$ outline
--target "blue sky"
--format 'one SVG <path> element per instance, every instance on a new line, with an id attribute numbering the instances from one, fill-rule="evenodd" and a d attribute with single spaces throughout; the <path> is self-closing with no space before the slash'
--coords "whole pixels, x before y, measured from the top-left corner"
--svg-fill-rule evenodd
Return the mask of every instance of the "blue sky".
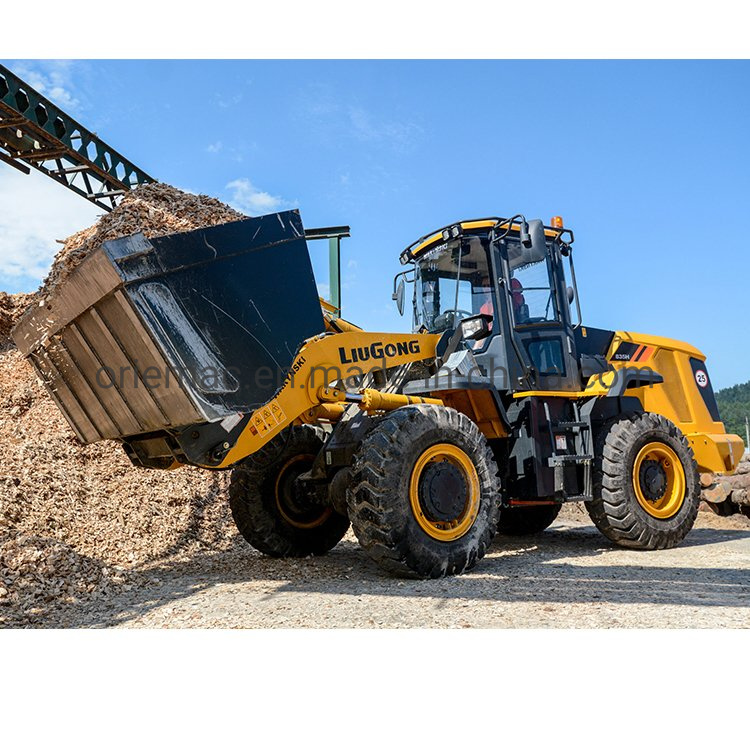
<path id="1" fill-rule="evenodd" d="M 749 262 L 743 233 L 750 220 L 749 64 L 745 62 L 241 62 L 45 62 L 5 60 L 5 64 L 55 99 L 87 126 L 159 180 L 224 199 L 251 213 L 298 206 L 306 225 L 351 224 L 352 238 L 344 241 L 344 315 L 369 329 L 402 330 L 410 321 L 398 317 L 389 296 L 400 250 L 420 235 L 457 219 L 519 213 L 546 220 L 559 213 L 576 233 L 575 256 L 585 324 L 670 336 L 688 341 L 706 352 L 716 388 L 750 380 L 750 354 L 743 341 Z M 59 239 L 94 220 L 98 210 L 48 180 L 27 178 L 0 163 L 0 287 L 11 291 L 35 289 Z"/>

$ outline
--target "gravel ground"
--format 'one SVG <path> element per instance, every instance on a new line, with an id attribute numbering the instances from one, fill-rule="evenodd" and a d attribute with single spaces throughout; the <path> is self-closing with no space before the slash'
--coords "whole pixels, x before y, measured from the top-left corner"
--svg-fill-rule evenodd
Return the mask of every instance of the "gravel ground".
<path id="1" fill-rule="evenodd" d="M 676 627 L 750 627 L 750 522 L 741 517 L 721 518 L 707 512 L 701 513 L 695 528 L 679 548 L 664 551 L 637 552 L 610 547 L 579 508 L 572 507 L 545 533 L 522 539 L 498 537 L 489 554 L 472 573 L 440 581 L 409 581 L 385 577 L 358 547 L 351 533 L 327 557 L 298 560 L 267 559 L 238 541 L 227 551 L 163 563 L 141 572 L 139 581 L 128 588 L 53 610 L 39 625 L 49 627 L 201 628 L 351 627 Z"/>

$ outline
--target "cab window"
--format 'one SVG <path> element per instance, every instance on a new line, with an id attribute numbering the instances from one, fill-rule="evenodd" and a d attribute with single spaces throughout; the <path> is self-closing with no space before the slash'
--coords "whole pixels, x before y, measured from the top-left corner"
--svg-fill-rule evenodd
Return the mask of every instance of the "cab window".
<path id="1" fill-rule="evenodd" d="M 531 263 L 527 263 L 516 267 L 511 266 L 510 294 L 515 325 L 528 325 L 559 320 L 555 296 L 550 277 L 548 262 L 546 258 Z"/>

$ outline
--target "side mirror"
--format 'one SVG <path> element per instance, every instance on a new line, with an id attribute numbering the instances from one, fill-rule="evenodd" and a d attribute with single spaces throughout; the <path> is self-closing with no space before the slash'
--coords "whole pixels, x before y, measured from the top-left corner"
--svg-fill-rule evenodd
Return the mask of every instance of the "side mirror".
<path id="1" fill-rule="evenodd" d="M 544 226 L 541 220 L 536 219 L 526 222 L 522 220 L 520 225 L 519 236 L 521 244 L 522 258 L 522 263 L 528 263 L 537 262 L 543 259 L 546 253 L 546 241 L 544 231 Z"/>
<path id="2" fill-rule="evenodd" d="M 572 286 L 568 286 L 567 289 L 567 299 L 570 306 L 573 302 L 575 298 L 575 294 L 574 290 Z"/>
<path id="3" fill-rule="evenodd" d="M 397 308 L 400 315 L 403 315 L 404 309 L 405 287 L 405 283 L 403 278 L 401 278 L 398 283 L 397 287 L 395 291 L 392 295 L 392 299 L 396 302 Z"/>
<path id="4" fill-rule="evenodd" d="M 530 246 L 532 253 L 535 257 L 543 257 L 546 252 L 546 242 L 543 222 L 538 219 L 528 221 L 528 231 L 530 242 Z"/>

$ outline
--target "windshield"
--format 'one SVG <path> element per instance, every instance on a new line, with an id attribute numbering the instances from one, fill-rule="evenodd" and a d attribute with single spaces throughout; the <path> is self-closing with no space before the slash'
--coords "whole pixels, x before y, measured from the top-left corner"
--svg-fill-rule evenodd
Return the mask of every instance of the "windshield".
<path id="1" fill-rule="evenodd" d="M 416 297 L 415 318 L 416 328 L 423 326 L 430 332 L 441 332 L 455 327 L 461 319 L 482 313 L 494 316 L 494 303 L 492 291 L 491 276 L 486 247 L 478 237 L 462 238 L 442 244 L 425 254 L 416 264 Z"/>

